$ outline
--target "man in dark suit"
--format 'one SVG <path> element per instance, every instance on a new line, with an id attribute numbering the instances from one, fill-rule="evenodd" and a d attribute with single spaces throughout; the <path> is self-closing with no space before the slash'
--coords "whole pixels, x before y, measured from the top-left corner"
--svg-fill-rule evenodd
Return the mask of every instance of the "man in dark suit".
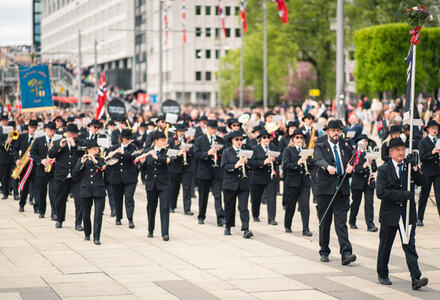
<path id="1" fill-rule="evenodd" d="M 148 134 L 148 135 L 146 138 L 145 147 L 147 148 L 151 148 L 152 146 L 154 136 L 156 131 L 162 132 L 167 136 L 165 137 L 169 138 L 168 133 L 166 129 L 167 128 L 167 124 L 165 120 L 165 115 L 160 115 L 156 120 L 156 126 L 155 131 L 152 132 Z"/>
<path id="2" fill-rule="evenodd" d="M 398 138 L 402 132 L 402 127 L 398 125 L 392 125 L 389 130 L 388 132 L 389 138 L 388 138 L 382 143 L 381 150 L 381 157 L 383 161 L 383 162 L 387 162 L 390 160 L 389 153 L 389 147 L 388 149 L 389 140 L 394 138 Z"/>
<path id="3" fill-rule="evenodd" d="M 198 160 L 197 169 L 198 188 L 199 196 L 199 211 L 198 220 L 199 224 L 204 224 L 204 218 L 205 220 L 209 193 L 211 189 L 215 199 L 215 207 L 217 218 L 217 226 L 224 226 L 224 212 L 221 201 L 221 178 L 218 173 L 223 170 L 219 169 L 221 161 L 221 154 L 223 149 L 218 150 L 218 148 L 212 146 L 215 144 L 225 145 L 223 139 L 215 135 L 218 126 L 216 120 L 209 120 L 207 124 L 207 133 L 197 138 L 195 142 L 194 151 L 195 160 Z"/>
<path id="4" fill-rule="evenodd" d="M 146 170 L 146 180 L 145 185 L 147 196 L 148 233 L 148 237 L 152 239 L 155 226 L 155 219 L 158 201 L 159 199 L 160 205 L 161 234 L 164 241 L 169 241 L 169 225 L 170 203 L 170 192 L 171 190 L 170 177 L 167 166 L 170 160 L 167 156 L 167 140 L 165 134 L 157 130 L 152 137 L 152 143 L 154 143 L 152 148 L 147 149 L 147 155 L 140 159 L 140 168 Z"/>
<path id="5" fill-rule="evenodd" d="M 224 235 L 231 235 L 231 227 L 235 227 L 235 221 L 236 203 L 238 197 L 238 208 L 240 215 L 240 219 L 242 224 L 241 229 L 244 238 L 249 238 L 253 236 L 253 234 L 249 229 L 249 217 L 248 202 L 250 185 L 248 175 L 249 169 L 247 165 L 247 158 L 240 158 L 237 156 L 242 148 L 243 136 L 239 131 L 234 131 L 229 136 L 232 146 L 224 150 L 221 162 L 221 166 L 224 171 L 223 187 L 226 223 Z"/>
<path id="6" fill-rule="evenodd" d="M 30 120 L 28 126 L 28 132 L 24 134 L 20 134 L 18 139 L 14 146 L 13 153 L 14 160 L 16 165 L 18 165 L 21 159 L 28 149 L 32 144 L 35 139 L 34 136 L 36 130 L 38 126 L 38 122 L 35 120 Z M 20 192 L 19 211 L 24 213 L 24 208 L 29 191 L 33 192 L 36 188 L 35 183 L 36 179 L 34 175 L 35 171 L 33 167 L 28 170 L 29 162 L 23 169 L 22 173 L 20 175 Z M 34 195 L 30 194 L 30 199 L 34 199 Z"/>
<path id="7" fill-rule="evenodd" d="M 48 158 L 48 151 L 53 144 L 53 138 L 56 128 L 54 123 L 50 122 L 44 125 L 45 135 L 36 139 L 30 151 L 30 154 L 34 164 L 36 180 L 36 200 L 34 204 L 34 212 L 39 214 L 40 218 L 44 218 L 46 210 L 46 204 L 47 188 L 49 180 L 53 175 L 53 170 L 49 172 L 46 172 L 45 168 L 53 164 L 53 160 Z M 51 218 L 56 220 L 56 206 L 51 201 Z"/>
<path id="8" fill-rule="evenodd" d="M 140 123 L 138 128 L 136 132 L 133 135 L 134 142 L 139 148 L 143 148 L 146 142 L 146 139 L 148 135 L 147 132 L 146 127 L 147 129 L 147 124 L 145 123 Z"/>
<path id="9" fill-rule="evenodd" d="M 78 136 L 79 130 L 76 124 L 69 124 L 66 130 L 66 138 L 56 141 L 48 151 L 48 156 L 51 158 L 56 160 L 54 164 L 54 184 L 56 188 L 55 193 L 55 200 L 57 215 L 56 228 L 61 228 L 62 224 L 65 220 L 66 210 L 66 204 L 69 193 L 72 193 L 75 205 L 75 229 L 79 231 L 84 230 L 81 225 L 83 217 L 82 214 L 82 205 L 80 195 L 80 178 L 72 176 L 72 171 L 78 160 L 84 153 L 84 151 L 79 149 L 78 144 Z"/>
<path id="10" fill-rule="evenodd" d="M 419 201 L 417 226 L 423 226 L 423 220 L 428 198 L 431 190 L 431 186 L 433 185 L 435 194 L 436 204 L 439 215 L 440 215 L 440 156 L 439 158 L 440 149 L 436 146 L 438 139 L 439 128 L 440 126 L 436 121 L 430 120 L 427 125 L 426 128 L 428 135 L 419 142 L 419 153 L 422 164 L 421 168 L 423 173 L 427 179 L 427 184 L 423 185 L 420 195 Z"/>
<path id="11" fill-rule="evenodd" d="M 350 192 L 348 180 L 341 181 L 345 174 L 351 175 L 353 168 L 349 163 L 351 156 L 351 149 L 347 143 L 340 138 L 342 132 L 340 124 L 337 120 L 332 120 L 328 122 L 327 128 L 328 140 L 321 144 L 316 144 L 314 153 L 317 169 L 317 202 L 318 216 L 322 223 L 319 229 L 320 253 L 322 262 L 329 262 L 328 257 L 331 251 L 329 247 L 330 231 L 333 215 L 335 220 L 335 230 L 338 237 L 342 264 L 347 265 L 356 260 L 356 256 L 352 252 L 352 247 L 348 237 L 347 220 L 347 213 L 349 209 L 349 200 Z M 334 199 L 333 203 L 330 203 L 332 197 L 339 186 L 339 190 Z M 324 212 L 329 208 L 325 217 Z"/>
<path id="12" fill-rule="evenodd" d="M 0 179 L 2 186 L 3 200 L 8 198 L 9 192 L 9 185 L 10 173 L 13 159 L 12 150 L 14 146 L 15 142 L 12 138 L 10 134 L 5 134 L 1 133 L 0 136 Z"/>
<path id="13" fill-rule="evenodd" d="M 56 134 L 63 135 L 65 131 L 65 120 L 61 117 L 63 116 L 58 116 L 54 118 L 53 121 L 55 123 L 56 129 Z"/>
<path id="14" fill-rule="evenodd" d="M 118 120 L 117 121 L 118 127 L 114 130 L 111 133 L 111 141 L 112 145 L 116 145 L 120 144 L 120 136 L 123 130 L 127 128 L 126 118 L 122 117 Z"/>
<path id="15" fill-rule="evenodd" d="M 88 125 L 88 131 L 86 131 L 82 132 L 79 136 L 79 140 L 82 141 L 87 141 L 87 143 L 92 140 L 96 142 L 99 136 L 99 132 L 100 130 L 103 126 L 101 122 L 99 120 L 93 119 Z"/>
<path id="16" fill-rule="evenodd" d="M 414 162 L 413 156 L 409 154 L 405 162 L 405 144 L 400 138 L 390 139 L 389 145 L 391 160 L 379 167 L 376 187 L 378 198 L 382 200 L 380 208 L 379 219 L 381 224 L 379 237 L 380 239 L 377 262 L 377 267 L 378 279 L 381 284 L 390 285 L 392 284 L 388 276 L 389 272 L 388 268 L 388 264 L 393 243 L 397 230 L 403 230 L 399 225 L 399 220 L 402 219 L 402 225 L 406 223 L 406 212 L 408 199 L 410 203 L 409 222 L 411 226 L 409 238 L 407 245 L 402 242 L 402 247 L 405 254 L 407 264 L 411 275 L 412 283 L 412 287 L 415 291 L 428 284 L 428 278 L 421 278 L 421 273 L 417 262 L 418 258 L 415 245 L 416 214 L 414 196 L 414 185 L 412 185 L 409 192 L 407 187 L 408 177 L 408 168 L 411 167 L 412 178 L 417 185 L 422 185 L 426 183 L 426 180 Z"/>

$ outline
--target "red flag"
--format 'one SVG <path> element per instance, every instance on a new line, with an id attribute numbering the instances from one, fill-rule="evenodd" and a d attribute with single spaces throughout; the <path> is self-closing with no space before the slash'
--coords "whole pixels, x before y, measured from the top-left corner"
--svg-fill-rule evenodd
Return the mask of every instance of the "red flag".
<path id="1" fill-rule="evenodd" d="M 166 46 L 168 39 L 168 19 L 167 12 L 168 8 L 167 5 L 167 1 L 164 1 L 163 6 L 164 23 L 165 39 L 164 43 Z"/>
<path id="2" fill-rule="evenodd" d="M 103 73 L 100 78 L 98 86 L 98 91 L 97 100 L 98 104 L 96 112 L 96 116 L 95 119 L 100 119 L 102 116 L 104 112 L 104 104 L 107 100 L 107 90 L 106 86 L 105 73 Z"/>
<path id="3" fill-rule="evenodd" d="M 7 109 L 10 113 L 12 110 L 10 101 L 7 94 L 6 96 L 5 101 L 6 107 L 7 105 Z"/>
<path id="4" fill-rule="evenodd" d="M 276 1 L 278 8 L 279 15 L 281 19 L 282 22 L 287 24 L 288 22 L 288 9 L 284 0 L 274 0 L 272 1 Z"/>
<path id="5" fill-rule="evenodd" d="M 246 35 L 247 31 L 247 27 L 246 12 L 246 7 L 245 0 L 241 0 L 240 11 L 241 9 L 241 20 L 243 31 Z"/>
<path id="6" fill-rule="evenodd" d="M 182 22 L 183 40 L 185 44 L 187 42 L 186 27 L 186 7 L 185 0 L 182 0 Z"/>
<path id="7" fill-rule="evenodd" d="M 226 35 L 225 18 L 224 8 L 223 4 L 223 0 L 219 0 L 218 3 L 218 13 L 220 16 L 221 23 L 222 29 L 224 33 L 224 36 L 227 37 Z"/>

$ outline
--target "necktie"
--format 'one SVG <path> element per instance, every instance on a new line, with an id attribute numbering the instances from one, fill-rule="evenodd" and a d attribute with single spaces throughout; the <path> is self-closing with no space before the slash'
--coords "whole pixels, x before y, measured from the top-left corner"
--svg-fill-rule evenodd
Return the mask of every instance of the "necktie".
<path id="1" fill-rule="evenodd" d="M 240 150 L 238 148 L 236 151 L 237 155 L 238 154 Z"/>
<path id="2" fill-rule="evenodd" d="M 49 146 L 51 143 L 52 139 L 50 137 L 49 140 Z"/>
<path id="3" fill-rule="evenodd" d="M 31 144 L 33 140 L 33 136 L 32 135 L 29 139 L 28 144 Z"/>
<path id="4" fill-rule="evenodd" d="M 333 148 L 334 150 L 334 152 L 336 164 L 337 174 L 338 176 L 342 175 L 341 161 L 339 155 L 338 150 L 337 152 L 337 147 L 335 144 Z"/>
<path id="5" fill-rule="evenodd" d="M 210 143 L 212 146 L 213 142 L 213 137 L 211 135 L 210 139 Z"/>
<path id="6" fill-rule="evenodd" d="M 402 177 L 402 173 L 403 163 L 399 163 L 398 165 L 399 169 L 399 179 Z"/>
<path id="7" fill-rule="evenodd" d="M 311 133 L 310 127 L 307 131 L 307 134 L 310 135 Z"/>
<path id="8" fill-rule="evenodd" d="M 297 149 L 299 154 L 301 151 L 301 147 L 298 147 Z"/>
<path id="9" fill-rule="evenodd" d="M 268 151 L 268 147 L 266 145 L 265 150 L 266 154 Z"/>
<path id="10" fill-rule="evenodd" d="M 157 157 L 160 151 L 158 150 L 156 150 L 156 155 Z"/>
<path id="11" fill-rule="evenodd" d="M 437 138 L 435 137 L 434 136 L 433 140 L 434 146 L 437 142 Z"/>
<path id="12" fill-rule="evenodd" d="M 94 140 L 94 134 L 91 135 L 91 140 Z"/>

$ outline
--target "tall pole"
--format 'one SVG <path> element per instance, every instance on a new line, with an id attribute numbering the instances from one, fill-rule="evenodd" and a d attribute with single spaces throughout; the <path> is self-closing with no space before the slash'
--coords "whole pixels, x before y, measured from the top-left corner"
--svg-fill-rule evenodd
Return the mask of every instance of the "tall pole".
<path id="1" fill-rule="evenodd" d="M 81 73 L 82 60 L 81 47 L 81 32 L 79 29 L 78 34 L 78 73 L 77 77 L 78 87 L 78 100 L 77 105 L 78 109 L 81 109 L 82 103 L 82 92 Z"/>
<path id="2" fill-rule="evenodd" d="M 263 64 L 264 72 L 263 77 L 263 105 L 265 110 L 268 106 L 267 91 L 267 0 L 264 0 L 263 6 L 264 22 L 264 43 Z"/>
<path id="3" fill-rule="evenodd" d="M 162 38 L 163 31 L 162 16 L 163 4 L 163 0 L 160 0 L 159 3 L 159 54 L 159 97 L 158 101 L 159 105 L 161 105 L 163 100 L 163 65 L 162 67 L 163 59 L 163 53 L 162 55 L 163 47 L 163 42 Z"/>
<path id="4" fill-rule="evenodd" d="M 182 58 L 182 93 L 181 104 L 184 104 L 185 102 L 185 43 L 183 40 Z"/>
<path id="5" fill-rule="evenodd" d="M 345 105 L 345 90 L 344 61 L 344 0 L 337 0 L 337 33 L 336 66 L 336 117 L 341 120 L 345 118 L 344 103 Z"/>
<path id="6" fill-rule="evenodd" d="M 96 39 L 94 41 L 94 67 L 95 85 L 95 91 L 99 90 L 98 89 L 98 83 L 99 79 L 98 76 L 97 59 L 98 54 L 97 53 L 97 45 L 98 43 Z M 97 102 L 93 100 L 94 106 L 96 109 Z"/>
<path id="7" fill-rule="evenodd" d="M 240 86 L 239 105 L 240 109 L 244 108 L 243 107 L 244 97 L 244 52 L 244 33 L 242 28 L 241 30 L 241 41 L 240 60 Z"/>
<path id="8" fill-rule="evenodd" d="M 136 39 L 137 33 L 138 31 L 136 29 L 136 4 L 137 0 L 133 0 L 133 48 L 132 67 L 132 90 L 135 90 L 136 88 Z"/>

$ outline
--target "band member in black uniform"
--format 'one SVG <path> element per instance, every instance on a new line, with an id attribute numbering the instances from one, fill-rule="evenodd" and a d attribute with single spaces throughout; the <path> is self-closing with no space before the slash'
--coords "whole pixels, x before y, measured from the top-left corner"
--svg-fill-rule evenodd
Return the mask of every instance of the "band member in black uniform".
<path id="1" fill-rule="evenodd" d="M 117 122 L 118 127 L 114 129 L 111 133 L 111 141 L 112 145 L 118 145 L 120 142 L 120 137 L 123 130 L 127 128 L 127 123 L 125 118 L 123 117 L 121 117 Z"/>
<path id="2" fill-rule="evenodd" d="M 143 148 L 146 141 L 147 136 L 148 136 L 146 128 L 147 127 L 146 123 L 140 123 L 138 129 L 133 135 L 134 142 L 139 148 Z"/>
<path id="3" fill-rule="evenodd" d="M 235 227 L 235 221 L 236 203 L 238 197 L 238 208 L 240 215 L 240 219 L 242 224 L 241 229 L 244 238 L 249 238 L 253 236 L 253 234 L 249 229 L 249 213 L 248 206 L 249 190 L 250 186 L 247 174 L 249 171 L 247 164 L 247 158 L 240 158 L 236 156 L 242 148 L 243 137 L 241 132 L 235 131 L 228 135 L 232 146 L 226 149 L 223 153 L 221 162 L 221 166 L 224 171 L 223 188 L 225 209 L 226 225 L 224 235 L 231 235 L 231 227 Z"/>
<path id="4" fill-rule="evenodd" d="M 82 200 L 83 217 L 85 240 L 90 240 L 90 235 L 92 230 L 91 223 L 91 208 L 93 204 L 95 205 L 94 212 L 93 235 L 93 240 L 95 245 L 101 245 L 100 241 L 102 222 L 102 217 L 104 209 L 105 199 L 105 185 L 103 177 L 103 172 L 106 166 L 103 158 L 99 157 L 99 147 L 95 140 L 91 140 L 87 142 L 87 153 L 83 157 L 79 158 L 73 170 L 73 176 L 81 178 L 79 193 Z"/>
<path id="5" fill-rule="evenodd" d="M 419 153 L 422 164 L 421 169 L 427 180 L 427 184 L 422 187 L 419 200 L 417 226 L 423 226 L 423 220 L 428 198 L 431 190 L 431 186 L 433 185 L 438 213 L 440 214 L 440 159 L 439 157 L 440 149 L 436 147 L 440 125 L 434 120 L 430 120 L 427 125 L 426 128 L 428 135 L 419 142 Z"/>
<path id="6" fill-rule="evenodd" d="M 404 225 L 406 222 L 406 216 L 407 200 L 410 200 L 409 224 L 412 224 L 408 244 L 402 242 L 402 246 L 412 281 L 412 287 L 415 291 L 428 284 L 428 278 L 421 278 L 421 273 L 417 262 L 418 257 L 415 245 L 416 213 L 414 197 L 414 185 L 411 186 L 411 191 L 408 191 L 407 185 L 408 173 L 408 166 L 412 166 L 411 175 L 415 183 L 419 186 L 426 184 L 426 180 L 414 162 L 413 156 L 409 154 L 405 162 L 405 143 L 399 138 L 389 140 L 389 154 L 391 159 L 379 168 L 376 187 L 378 198 L 382 200 L 380 208 L 379 219 L 381 224 L 379 237 L 380 239 L 377 262 L 377 267 L 378 279 L 381 284 L 391 285 L 392 283 L 389 278 L 388 264 L 392 247 L 397 230 L 400 231 L 399 222 L 401 217 Z"/>
<path id="7" fill-rule="evenodd" d="M 146 156 L 144 155 L 139 159 L 140 163 L 140 169 L 145 169 L 146 173 L 146 181 L 145 185 L 147 196 L 148 235 L 149 239 L 153 237 L 153 233 L 155 226 L 155 219 L 158 201 L 159 199 L 159 204 L 161 224 L 161 234 L 164 241 L 169 241 L 169 225 L 170 203 L 170 190 L 171 192 L 170 176 L 168 172 L 168 167 L 169 159 L 167 156 L 167 140 L 165 134 L 160 131 L 156 131 L 152 137 L 152 148 L 147 149 Z"/>
<path id="8" fill-rule="evenodd" d="M 18 141 L 19 135 L 18 136 L 13 138 L 11 143 L 9 147 L 9 151 L 8 152 L 10 157 L 9 176 L 8 175 L 9 179 L 8 181 L 9 185 L 9 190 L 13 192 L 13 199 L 16 200 L 20 200 L 20 198 L 18 188 L 19 183 L 18 179 L 13 179 L 10 175 L 15 166 L 14 152 L 14 148 L 15 148 Z M 18 132 L 17 129 L 16 122 L 14 121 L 8 121 L 8 126 L 12 127 L 13 131 Z"/>
<path id="9" fill-rule="evenodd" d="M 349 223 L 350 229 L 357 229 L 356 220 L 363 194 L 365 199 L 364 208 L 364 214 L 368 232 L 377 232 L 378 230 L 374 223 L 374 199 L 375 179 L 373 173 L 377 171 L 377 166 L 375 160 L 366 159 L 366 154 L 369 147 L 369 139 L 364 133 L 358 136 L 357 148 L 361 154 L 358 162 L 354 169 L 352 176 L 351 189 L 352 197 L 352 201 L 350 209 Z"/>
<path id="10" fill-rule="evenodd" d="M 381 157 L 384 163 L 389 161 L 390 160 L 389 153 L 389 148 L 388 146 L 390 139 L 397 138 L 399 138 L 401 133 L 402 133 L 402 129 L 401 126 L 397 125 L 392 125 L 389 130 L 389 132 L 388 136 L 382 144 L 381 151 Z"/>
<path id="11" fill-rule="evenodd" d="M 197 162 L 197 172 L 199 199 L 199 208 L 198 223 L 203 225 L 205 219 L 209 193 L 211 189 L 214 196 L 217 221 L 217 226 L 223 226 L 225 222 L 225 216 L 221 201 L 221 177 L 219 173 L 223 171 L 219 169 L 221 161 L 221 154 L 224 149 L 217 150 L 218 148 L 212 146 L 215 144 L 220 144 L 224 145 L 224 140 L 215 135 L 217 128 L 217 120 L 209 120 L 207 124 L 207 133 L 195 139 L 194 153 L 195 159 Z"/>
<path id="12" fill-rule="evenodd" d="M 10 134 L 0 134 L 0 178 L 2 186 L 3 197 L 2 198 L 3 200 L 8 198 L 9 194 L 9 190 L 10 186 L 9 185 L 10 175 L 13 158 L 13 149 L 15 142 L 12 138 Z"/>
<path id="13" fill-rule="evenodd" d="M 134 158 L 132 154 L 137 148 L 135 144 L 131 143 L 133 142 L 131 129 L 123 129 L 120 136 L 122 143 L 112 146 L 109 150 L 108 158 L 114 158 L 118 160 L 116 164 L 112 166 L 112 169 L 110 173 L 110 181 L 111 181 L 115 199 L 116 215 L 115 225 L 122 225 L 121 221 L 123 213 L 123 200 L 125 195 L 126 216 L 129 222 L 129 228 L 134 228 L 133 217 L 135 205 L 134 198 L 134 194 L 136 189 L 138 172 L 134 163 L 133 162 Z"/>
<path id="14" fill-rule="evenodd" d="M 153 139 L 153 137 L 156 135 L 154 134 L 156 131 L 163 132 L 166 136 L 166 138 L 169 138 L 171 136 L 168 136 L 167 124 L 165 120 L 165 115 L 160 115 L 156 120 L 156 127 L 155 131 L 151 132 L 146 138 L 145 147 L 148 148 L 152 147 Z"/>
<path id="15" fill-rule="evenodd" d="M 311 236 L 312 234 L 309 229 L 309 225 L 310 207 L 309 203 L 310 199 L 310 188 L 311 184 L 310 179 L 310 174 L 309 170 L 314 163 L 312 157 L 301 157 L 300 154 L 304 145 L 304 132 L 300 129 L 296 129 L 291 136 L 291 141 L 288 147 L 286 147 L 283 153 L 283 164 L 286 189 L 286 208 L 284 222 L 285 231 L 288 233 L 292 232 L 291 226 L 297 203 L 298 203 L 303 226 L 302 233 L 305 236 Z"/>
<path id="16" fill-rule="evenodd" d="M 299 126 L 300 125 L 298 121 L 289 121 L 286 126 L 286 130 L 285 135 L 281 137 L 280 144 L 280 152 L 283 153 L 285 148 L 290 145 L 291 138 L 294 132 Z M 285 174 L 282 178 L 284 182 L 283 187 L 283 191 L 282 204 L 284 209 L 285 209 L 287 205 L 287 201 L 286 197 L 287 193 L 286 187 L 287 187 L 285 180 Z M 283 173 L 284 171 L 282 167 Z"/>
<path id="17" fill-rule="evenodd" d="M 53 170 L 50 170 L 53 163 L 51 159 L 48 158 L 48 150 L 53 144 L 53 138 L 56 128 L 54 123 L 50 122 L 44 125 L 45 135 L 36 139 L 30 151 L 30 154 L 34 164 L 36 180 L 36 200 L 34 204 L 34 212 L 39 214 L 43 219 L 46 211 L 46 200 L 48 183 L 51 176 L 53 176 Z M 51 204 L 51 215 L 52 219 L 56 219 L 56 206 Z"/>
<path id="18" fill-rule="evenodd" d="M 275 162 L 275 158 L 267 156 L 267 152 L 270 150 L 270 134 L 264 129 L 262 129 L 257 137 L 259 144 L 253 147 L 253 155 L 249 161 L 249 165 L 252 169 L 251 183 L 252 195 L 251 203 L 252 205 L 252 214 L 254 221 L 259 222 L 259 220 L 261 201 L 263 194 L 267 194 L 267 204 L 268 224 L 277 225 L 275 220 L 276 212 L 276 200 L 273 196 L 275 193 L 276 183 L 273 177 Z"/>
<path id="19" fill-rule="evenodd" d="M 191 195 L 192 173 L 192 166 L 191 166 L 193 154 L 193 147 L 190 149 L 181 149 L 182 144 L 186 144 L 187 140 L 185 134 L 186 129 L 184 124 L 176 124 L 176 134 L 168 139 L 169 148 L 174 149 L 180 149 L 179 155 L 171 159 L 168 169 L 170 174 L 171 182 L 171 207 L 170 212 L 174 213 L 177 205 L 177 201 L 180 189 L 180 185 L 182 185 L 183 195 L 183 203 L 184 213 L 187 215 L 194 215 L 191 211 Z"/>
<path id="20" fill-rule="evenodd" d="M 93 119 L 88 125 L 88 131 L 85 131 L 79 135 L 79 140 L 84 141 L 91 141 L 89 140 L 97 141 L 97 140 L 99 136 L 99 131 L 102 127 L 103 126 L 101 122 L 99 120 Z"/>
<path id="21" fill-rule="evenodd" d="M 319 229 L 320 253 L 322 262 L 329 262 L 328 257 L 331 251 L 329 247 L 330 235 L 330 229 L 333 216 L 335 220 L 335 230 L 338 237 L 342 264 L 347 265 L 356 260 L 356 255 L 352 253 L 352 247 L 348 237 L 347 220 L 347 213 L 349 209 L 349 200 L 350 192 L 348 180 L 341 181 L 345 172 L 349 176 L 352 172 L 353 168 L 349 163 L 352 152 L 350 146 L 344 141 L 340 137 L 342 133 L 340 122 L 333 120 L 328 122 L 327 129 L 328 140 L 321 144 L 316 144 L 314 153 L 317 169 L 317 202 L 318 216 L 322 223 Z M 330 207 L 330 200 L 340 184 L 341 186 Z M 328 207 L 330 208 L 324 218 L 324 213 Z"/>
<path id="22" fill-rule="evenodd" d="M 14 161 L 16 162 L 16 165 L 18 165 L 23 156 L 31 145 L 34 140 L 34 135 L 36 130 L 38 126 L 38 122 L 35 120 L 30 120 L 28 126 L 28 133 L 20 134 L 18 139 L 13 150 Z M 20 177 L 20 188 L 21 186 L 20 194 L 19 211 L 24 213 L 24 208 L 29 191 L 33 192 L 36 188 L 35 183 L 36 179 L 34 175 L 35 173 L 34 167 L 28 171 L 29 163 L 23 168 L 22 174 L 21 172 Z M 29 199 L 34 198 L 32 194 Z"/>
<path id="23" fill-rule="evenodd" d="M 241 123 L 235 118 L 231 118 L 227 120 L 227 126 L 229 127 L 230 131 L 225 137 L 225 149 L 230 147 L 232 146 L 232 142 L 231 144 L 229 137 L 233 132 L 238 131 L 242 133 L 243 136 L 244 134 L 244 132 L 241 127 Z"/>
<path id="24" fill-rule="evenodd" d="M 63 135 L 65 131 L 65 121 L 61 116 L 57 116 L 53 121 L 55 123 L 56 129 L 56 134 Z"/>

